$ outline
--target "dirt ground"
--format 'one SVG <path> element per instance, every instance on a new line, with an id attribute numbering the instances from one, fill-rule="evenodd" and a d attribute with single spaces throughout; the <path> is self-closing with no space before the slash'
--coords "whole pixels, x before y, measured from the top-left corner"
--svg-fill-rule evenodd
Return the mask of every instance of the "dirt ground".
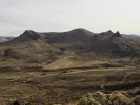
<path id="1" fill-rule="evenodd" d="M 87 93 L 92 93 L 98 91 L 102 91 L 101 86 L 104 85 L 106 86 L 106 92 L 110 92 L 116 90 L 126 90 L 133 89 L 138 86 L 140 85 L 140 70 L 134 69 L 134 67 L 110 67 L 108 68 L 88 69 L 70 70 L 66 70 L 43 72 L 10 72 L 0 73 L 0 105 L 12 105 L 12 103 L 16 100 L 18 100 L 21 105 L 47 105 L 60 104 L 65 105 L 74 103 L 77 101 Z"/>

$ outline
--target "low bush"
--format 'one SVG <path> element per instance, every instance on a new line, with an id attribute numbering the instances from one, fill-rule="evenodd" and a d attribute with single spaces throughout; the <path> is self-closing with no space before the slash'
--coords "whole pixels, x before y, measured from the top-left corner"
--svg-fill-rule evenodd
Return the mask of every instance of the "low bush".
<path id="1" fill-rule="evenodd" d="M 110 94 L 105 94 L 101 92 L 97 91 L 99 92 L 92 93 L 94 94 L 89 93 L 79 101 L 78 105 L 140 105 L 140 95 L 138 95 L 135 97 L 130 97 L 128 92 L 118 91 L 113 92 Z"/>

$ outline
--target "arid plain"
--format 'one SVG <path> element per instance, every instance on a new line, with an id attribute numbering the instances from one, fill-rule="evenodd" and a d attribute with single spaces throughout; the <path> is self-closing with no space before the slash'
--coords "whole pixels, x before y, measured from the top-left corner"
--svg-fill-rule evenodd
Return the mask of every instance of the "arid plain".
<path id="1" fill-rule="evenodd" d="M 99 33 L 95 33 L 88 31 L 84 29 L 77 29 L 67 32 L 58 33 L 54 32 L 40 33 L 28 30 L 26 31 L 18 37 L 17 37 L 12 40 L 0 43 L 0 104 L 3 105 L 51 105 L 55 104 L 70 105 L 108 105 L 108 102 L 104 102 L 101 97 L 93 100 L 99 100 L 98 104 L 92 100 L 89 103 L 88 97 L 85 102 L 81 99 L 88 93 L 94 93 L 99 91 L 105 94 L 111 94 L 116 91 L 121 92 L 127 93 L 127 98 L 132 101 L 125 105 L 139 105 L 140 103 L 139 96 L 140 98 L 140 93 L 139 89 L 140 81 L 140 41 L 135 40 L 131 39 L 127 39 L 121 36 L 119 32 L 114 33 L 110 30 L 106 32 Z M 136 89 L 139 91 L 134 94 Z M 109 105 L 115 105 L 113 102 Z M 122 102 L 120 98 L 118 102 Z M 108 99 L 104 99 L 105 101 Z"/>

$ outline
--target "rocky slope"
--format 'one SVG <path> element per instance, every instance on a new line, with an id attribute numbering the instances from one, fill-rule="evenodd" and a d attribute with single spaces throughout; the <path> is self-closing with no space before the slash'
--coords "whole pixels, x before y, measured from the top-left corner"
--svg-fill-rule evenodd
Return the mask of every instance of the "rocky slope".
<path id="1" fill-rule="evenodd" d="M 36 43 L 39 45 L 37 46 L 42 46 L 42 44 L 51 46 L 56 47 L 58 47 L 62 53 L 65 50 L 70 50 L 75 53 L 79 55 L 83 55 L 82 54 L 86 56 L 87 52 L 89 56 L 94 56 L 92 55 L 99 56 L 97 55 L 104 56 L 117 56 L 121 57 L 134 56 L 140 56 L 139 48 L 140 46 L 140 42 L 122 37 L 120 33 L 119 32 L 115 33 L 114 34 L 111 30 L 109 31 L 97 34 L 91 32 L 84 29 L 76 29 L 68 32 L 56 33 L 57 32 L 40 33 L 28 30 L 23 33 L 23 34 L 11 41 L 4 43 L 4 45 L 24 43 Z"/>
<path id="2" fill-rule="evenodd" d="M 98 33 L 94 33 L 84 29 L 76 29 L 66 32 L 58 32 L 60 33 L 55 32 L 51 32 L 41 33 L 30 30 L 27 30 L 22 34 L 18 37 L 17 37 L 12 40 L 5 42 L 1 42 L 0 45 L 0 57 L 2 61 L 2 65 L 9 65 L 9 61 L 11 65 L 20 65 L 22 66 L 23 64 L 28 65 L 32 65 L 38 63 L 42 63 L 46 65 L 53 62 L 56 61 L 58 65 L 60 63 L 61 65 L 61 61 L 65 62 L 66 61 L 70 63 L 74 61 L 84 60 L 103 59 L 125 58 L 126 57 L 132 58 L 133 57 L 139 57 L 140 55 L 140 41 L 133 40 L 131 39 L 127 39 L 121 36 L 122 35 L 118 32 L 114 33 L 110 30 L 106 32 Z"/>

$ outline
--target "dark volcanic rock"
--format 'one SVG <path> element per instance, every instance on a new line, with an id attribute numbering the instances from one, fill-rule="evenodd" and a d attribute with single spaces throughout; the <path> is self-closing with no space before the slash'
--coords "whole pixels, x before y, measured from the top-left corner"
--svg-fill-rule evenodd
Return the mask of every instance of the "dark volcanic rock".
<path id="1" fill-rule="evenodd" d="M 5 50 L 4 55 L 5 56 L 10 56 L 14 54 L 15 53 L 12 49 L 8 48 L 10 49 Z"/>
<path id="2" fill-rule="evenodd" d="M 22 35 L 24 36 L 24 35 L 34 40 L 40 39 L 39 38 L 40 36 L 35 32 L 30 30 L 26 30 Z"/>
<path id="3" fill-rule="evenodd" d="M 118 37 L 122 37 L 120 33 L 119 32 L 118 30 L 113 36 Z"/>
<path id="4" fill-rule="evenodd" d="M 110 30 L 105 33 L 109 34 L 113 34 L 114 33 Z"/>
<path id="5" fill-rule="evenodd" d="M 3 57 L 7 57 L 12 58 L 19 59 L 18 55 L 16 53 L 13 49 L 9 48 L 10 49 L 6 49 L 4 52 L 4 53 Z"/>
<path id="6" fill-rule="evenodd" d="M 106 36 L 104 35 L 108 36 L 112 36 L 114 33 L 110 30 L 108 30 L 108 31 L 100 33 L 99 35 L 103 35 Z"/>

